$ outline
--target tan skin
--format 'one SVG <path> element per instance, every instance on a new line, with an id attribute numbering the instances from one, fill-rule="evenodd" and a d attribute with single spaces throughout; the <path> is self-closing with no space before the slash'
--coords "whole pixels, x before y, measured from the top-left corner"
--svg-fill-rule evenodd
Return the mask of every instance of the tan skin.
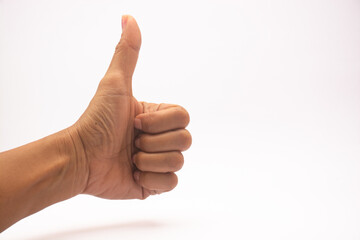
<path id="1" fill-rule="evenodd" d="M 132 76 L 136 65 L 141 43 L 141 35 L 137 23 L 133 17 L 127 15 L 122 18 L 123 32 L 108 70 L 100 83 L 96 93 L 85 112 L 75 124 L 57 133 L 15 149 L 0 153 L 0 232 L 22 219 L 50 205 L 70 198 L 80 194 L 88 194 L 107 199 L 144 199 L 151 195 L 158 194 L 172 190 L 177 184 L 177 177 L 175 172 L 181 169 L 184 161 L 181 151 L 188 149 L 191 144 L 191 135 L 185 128 L 189 122 L 189 116 L 186 110 L 178 105 L 139 102 L 132 96 Z"/>

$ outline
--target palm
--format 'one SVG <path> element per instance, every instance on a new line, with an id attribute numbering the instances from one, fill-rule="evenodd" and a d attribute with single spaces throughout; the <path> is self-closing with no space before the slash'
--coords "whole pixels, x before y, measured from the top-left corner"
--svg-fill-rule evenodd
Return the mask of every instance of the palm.
<path id="1" fill-rule="evenodd" d="M 136 64 L 141 43 L 141 36 L 140 31 L 135 20 L 129 17 L 128 27 L 124 30 L 120 41 L 116 48 L 116 50 L 105 77 L 101 81 L 97 91 L 88 108 L 77 123 L 79 131 L 85 150 L 89 171 L 88 182 L 84 192 L 90 194 L 100 197 L 114 199 L 141 198 L 142 192 L 142 188 L 134 182 L 133 176 L 134 168 L 131 158 L 134 152 L 134 145 L 135 131 L 133 126 L 133 122 L 136 115 L 140 113 L 140 105 L 132 95 L 132 77 Z"/>
<path id="2" fill-rule="evenodd" d="M 142 188 L 134 182 L 133 175 L 135 167 L 131 158 L 135 150 L 133 143 L 136 135 L 133 125 L 133 120 L 140 112 L 140 105 L 133 96 L 120 95 L 113 89 L 99 89 L 97 93 L 86 111 L 79 121 L 82 137 L 89 164 L 89 174 L 87 186 L 84 192 L 93 195 L 105 198 L 115 199 L 138 198 L 142 197 Z"/>

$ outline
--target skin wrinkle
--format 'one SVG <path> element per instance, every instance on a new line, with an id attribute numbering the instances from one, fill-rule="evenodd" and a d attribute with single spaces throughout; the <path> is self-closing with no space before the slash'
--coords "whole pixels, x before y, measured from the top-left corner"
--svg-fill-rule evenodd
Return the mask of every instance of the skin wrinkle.
<path id="1" fill-rule="evenodd" d="M 82 145 L 82 149 L 84 150 L 85 160 L 86 158 L 85 163 L 86 163 L 85 165 L 87 166 L 88 172 L 86 179 L 86 183 L 83 190 L 80 192 L 83 193 L 86 187 L 89 183 L 89 178 L 90 172 L 88 160 L 89 159 L 87 153 L 87 151 L 85 149 L 84 141 L 79 133 L 78 128 L 73 128 L 76 129 L 76 133 L 79 137 L 81 145 Z M 70 133 L 68 133 L 68 134 L 72 140 L 73 140 Z"/>
<path id="2" fill-rule="evenodd" d="M 53 204 L 70 198 L 80 194 L 87 194 L 106 199 L 145 199 L 149 196 L 172 190 L 177 185 L 178 179 L 174 172 L 181 165 L 174 152 L 179 151 L 179 147 L 187 146 L 186 137 L 176 133 L 185 128 L 183 122 L 187 120 L 188 114 L 186 110 L 174 118 L 174 107 L 184 109 L 175 104 L 138 102 L 132 95 L 132 77 L 136 64 L 141 43 L 140 31 L 134 18 L 124 15 L 126 26 L 123 31 L 121 43 L 115 53 L 106 74 L 101 80 L 95 95 L 82 115 L 72 126 L 57 133 L 15 149 L 0 153 L 0 232 L 4 230 L 21 219 Z M 132 160 L 135 153 L 141 153 L 145 154 L 146 150 L 155 153 L 170 152 L 171 156 L 164 160 L 164 156 L 158 155 L 147 161 L 147 171 L 141 171 Z M 148 145 L 145 150 L 143 146 L 135 146 L 135 139 L 146 134 Z M 134 118 L 140 119 L 144 124 L 142 129 L 134 129 Z M 135 173 L 141 178 L 138 182 L 134 177 Z M 150 133 L 146 127 L 153 130 Z"/>

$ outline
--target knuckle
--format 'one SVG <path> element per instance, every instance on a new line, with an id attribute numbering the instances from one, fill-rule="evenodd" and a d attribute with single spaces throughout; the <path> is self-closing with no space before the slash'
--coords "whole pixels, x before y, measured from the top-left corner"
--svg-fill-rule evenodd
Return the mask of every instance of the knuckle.
<path id="1" fill-rule="evenodd" d="M 148 116 L 144 117 L 141 119 L 142 129 L 144 131 L 148 131 L 149 127 L 148 117 L 146 117 Z"/>
<path id="2" fill-rule="evenodd" d="M 101 84 L 102 83 L 110 83 L 108 82 L 113 83 L 117 81 L 122 78 L 121 74 L 118 72 L 113 71 L 108 73 L 107 73 L 102 80 Z"/>
<path id="3" fill-rule="evenodd" d="M 151 133 L 153 132 L 153 117 L 151 113 L 146 114 L 145 117 L 140 121 L 142 121 L 142 125 L 143 131 L 145 131 Z"/>
<path id="4" fill-rule="evenodd" d="M 116 46 L 115 49 L 115 54 L 117 54 L 121 53 L 124 49 L 124 45 L 123 41 L 119 41 Z"/>
<path id="5" fill-rule="evenodd" d="M 122 95 L 126 96 L 130 96 L 133 94 L 129 90 L 124 88 L 124 84 L 123 81 L 118 81 L 120 80 L 128 77 L 127 75 L 126 77 L 122 71 L 114 70 L 110 70 L 112 71 L 108 71 L 101 81 L 99 85 L 99 87 L 96 93 L 96 95 L 105 96 L 112 95 L 110 96 Z"/>
<path id="6" fill-rule="evenodd" d="M 126 38 L 122 37 L 118 43 L 115 48 L 115 53 L 118 53 L 130 50 L 137 52 L 140 50 L 140 45 L 136 44 L 135 44 L 131 41 L 130 41 Z"/>

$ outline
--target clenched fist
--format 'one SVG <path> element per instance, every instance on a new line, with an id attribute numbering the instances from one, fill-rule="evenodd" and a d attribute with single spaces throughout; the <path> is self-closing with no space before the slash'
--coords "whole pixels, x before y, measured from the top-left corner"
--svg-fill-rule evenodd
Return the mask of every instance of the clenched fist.
<path id="1" fill-rule="evenodd" d="M 177 177 L 174 172 L 178 171 L 182 167 L 184 160 L 181 152 L 189 148 L 191 144 L 191 135 L 185 128 L 189 122 L 189 115 L 185 109 L 177 105 L 171 104 L 159 104 L 139 102 L 132 96 L 132 77 L 136 64 L 141 44 L 141 36 L 139 28 L 133 17 L 125 15 L 122 19 L 123 32 L 109 67 L 104 77 L 101 81 L 94 97 L 84 113 L 72 128 L 70 132 L 77 148 L 78 161 L 77 165 L 85 169 L 83 191 L 82 193 L 94 195 L 102 198 L 115 199 L 144 199 L 153 194 L 157 194 L 172 190 L 177 184 Z"/>

